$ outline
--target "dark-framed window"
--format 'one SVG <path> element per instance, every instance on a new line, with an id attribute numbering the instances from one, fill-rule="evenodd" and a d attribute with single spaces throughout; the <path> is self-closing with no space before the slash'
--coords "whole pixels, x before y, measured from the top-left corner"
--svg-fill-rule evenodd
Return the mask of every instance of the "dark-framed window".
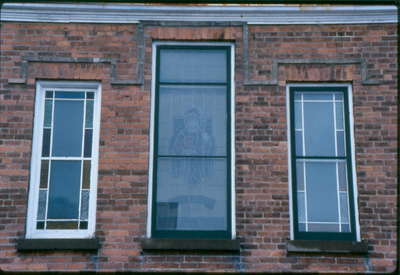
<path id="1" fill-rule="evenodd" d="M 353 183 L 352 147 L 350 122 L 349 91 L 349 86 L 314 86 L 290 85 L 289 89 L 291 156 L 293 227 L 294 239 L 315 240 L 357 240 L 355 199 Z"/>
<path id="2" fill-rule="evenodd" d="M 152 238 L 201 238 L 230 239 L 232 234 L 231 207 L 231 97 L 231 45 L 156 45 L 154 104 L 154 132 L 152 166 L 152 189 L 151 234 Z"/>

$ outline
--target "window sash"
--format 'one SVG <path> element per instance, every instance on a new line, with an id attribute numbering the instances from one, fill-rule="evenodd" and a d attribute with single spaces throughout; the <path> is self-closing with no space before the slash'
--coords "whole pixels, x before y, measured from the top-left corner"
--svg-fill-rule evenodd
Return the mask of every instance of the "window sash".
<path id="1" fill-rule="evenodd" d="M 95 82 L 83 82 L 37 81 L 35 110 L 34 133 L 32 147 L 31 169 L 26 238 L 88 238 L 93 235 L 95 228 L 96 195 L 99 136 L 99 127 L 100 105 L 101 97 L 99 84 Z M 62 217 L 58 218 L 51 218 L 48 214 L 48 207 L 50 200 L 49 194 L 51 189 L 57 186 L 50 186 L 52 166 L 53 163 L 60 162 L 66 163 L 79 162 L 80 174 L 75 176 L 79 177 L 79 196 L 75 198 L 78 204 L 78 216 L 69 218 Z M 83 106 L 82 121 L 81 151 L 79 156 L 52 156 L 52 147 L 55 101 L 70 102 L 82 102 Z M 43 146 L 42 142 L 44 129 L 50 129 L 50 149 L 48 155 L 43 156 L 42 151 Z M 44 218 L 38 216 L 39 200 L 39 193 L 46 189 L 46 197 Z M 45 123 L 45 109 L 46 101 L 54 103 L 52 105 L 51 125 Z M 44 178 L 41 180 L 43 170 L 41 166 L 43 162 L 48 165 L 46 183 L 44 186 Z M 85 133 L 89 129 L 91 132 L 91 140 L 87 144 Z M 86 111 L 86 107 L 90 108 L 93 106 L 92 113 Z M 87 201 L 82 201 L 82 196 L 88 196 Z M 84 171 L 84 168 L 88 169 L 90 165 L 90 172 Z M 47 220 L 50 226 L 46 229 Z M 60 222 L 65 224 L 60 228 Z M 71 227 L 73 222 L 77 226 Z M 84 116 L 89 116 L 87 121 Z M 84 92 L 84 96 L 78 95 Z M 87 179 L 90 183 L 84 183 Z M 91 155 L 86 154 L 90 151 Z M 91 117 L 93 121 L 89 121 Z"/>
<path id="2" fill-rule="evenodd" d="M 296 86 L 289 86 L 290 128 L 290 134 L 291 150 L 290 154 L 291 158 L 292 185 L 291 186 L 292 191 L 293 229 L 294 239 L 333 240 L 356 240 L 357 233 L 356 231 L 355 208 L 353 186 L 353 178 L 352 155 L 350 135 L 351 134 L 349 112 L 348 92 L 347 87 L 333 86 Z M 297 177 L 298 172 L 297 169 L 297 161 L 345 161 L 347 170 L 348 213 L 349 211 L 350 232 L 336 232 L 320 231 L 314 232 L 308 231 L 300 231 L 299 226 L 299 219 Z M 295 123 L 296 119 L 295 108 L 295 102 L 299 102 L 297 98 L 295 98 L 295 92 L 324 93 L 342 93 L 343 95 L 341 102 L 343 102 L 344 118 L 345 146 L 345 156 L 322 156 L 314 155 L 310 156 L 298 155 L 296 153 L 296 142 L 295 137 L 296 130 Z M 339 102 L 338 100 L 332 101 L 329 102 Z M 304 127 L 304 120 L 303 123 L 302 127 Z M 323 100 L 319 99 L 318 102 Z"/>
<path id="3" fill-rule="evenodd" d="M 152 198 L 151 229 L 151 237 L 172 238 L 231 238 L 232 227 L 231 216 L 231 134 L 231 100 L 230 96 L 231 90 L 231 46 L 176 45 L 156 45 L 156 52 L 155 86 L 154 123 L 153 161 L 152 174 L 151 176 L 153 185 Z M 226 159 L 226 217 L 226 230 L 160 230 L 156 228 L 157 216 L 157 172 L 159 160 L 166 157 L 174 159 L 180 158 L 211 159 Z M 192 154 L 159 154 L 159 134 L 158 125 L 160 113 L 159 114 L 160 102 L 160 86 L 167 86 L 165 85 L 182 86 L 191 86 L 196 87 L 209 86 L 226 87 L 226 111 L 227 115 L 226 126 L 226 153 L 222 155 L 218 154 L 214 155 L 200 154 L 202 155 Z M 162 49 L 170 49 L 181 50 L 187 49 L 199 51 L 206 50 L 224 50 L 226 53 L 226 70 L 227 72 L 226 81 L 218 82 L 178 82 L 180 81 L 164 82 L 160 82 L 160 55 Z"/>

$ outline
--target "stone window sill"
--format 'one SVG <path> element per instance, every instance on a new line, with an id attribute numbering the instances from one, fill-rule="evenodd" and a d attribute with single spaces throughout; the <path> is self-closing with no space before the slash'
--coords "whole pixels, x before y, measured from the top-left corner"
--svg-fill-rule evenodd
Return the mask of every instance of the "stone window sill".
<path id="1" fill-rule="evenodd" d="M 17 240 L 17 251 L 27 251 L 48 250 L 96 250 L 100 248 L 100 242 L 96 237 L 91 239 L 21 239 Z"/>
<path id="2" fill-rule="evenodd" d="M 193 250 L 216 251 L 222 251 L 239 252 L 240 248 L 240 242 L 236 239 L 232 240 L 218 239 L 177 239 L 155 238 L 151 238 L 149 239 L 143 239 L 141 243 L 143 250 Z"/>
<path id="3" fill-rule="evenodd" d="M 361 254 L 368 254 L 368 245 L 366 241 L 359 242 L 353 241 L 338 241 L 328 240 L 330 241 L 322 240 L 290 240 L 287 244 L 287 251 L 290 253 L 338 253 Z"/>

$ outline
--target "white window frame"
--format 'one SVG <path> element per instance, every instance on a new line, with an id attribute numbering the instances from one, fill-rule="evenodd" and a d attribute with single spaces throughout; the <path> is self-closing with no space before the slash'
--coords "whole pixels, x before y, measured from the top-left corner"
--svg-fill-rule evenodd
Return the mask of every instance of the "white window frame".
<path id="1" fill-rule="evenodd" d="M 152 219 L 153 187 L 153 161 L 154 151 L 155 111 L 156 75 L 156 59 L 157 47 L 161 45 L 192 46 L 227 46 L 231 47 L 231 54 L 230 58 L 231 66 L 231 89 L 230 93 L 231 105 L 230 115 L 231 119 L 231 130 L 230 134 L 231 140 L 231 183 L 231 227 L 231 239 L 236 239 L 236 203 L 235 180 L 235 83 L 234 79 L 235 63 L 235 47 L 234 43 L 222 42 L 180 42 L 159 41 L 153 42 L 152 49 L 152 75 L 151 98 L 150 136 L 149 137 L 149 152 L 148 187 L 147 222 L 146 238 L 151 238 L 152 230 Z"/>
<path id="2" fill-rule="evenodd" d="M 356 233 L 356 239 L 359 243 L 361 241 L 360 230 L 359 218 L 358 203 L 357 179 L 356 175 L 355 152 L 354 129 L 353 104 L 352 97 L 353 94 L 352 89 L 352 85 L 348 83 L 339 84 L 329 83 L 307 83 L 309 84 L 301 83 L 287 83 L 286 86 L 286 108 L 287 130 L 288 154 L 288 180 L 289 200 L 290 222 L 290 240 L 295 240 L 294 235 L 294 224 L 292 184 L 293 184 L 292 180 L 291 151 L 291 131 L 290 124 L 291 126 L 290 115 L 290 87 L 343 87 L 347 88 L 348 93 L 349 123 L 350 144 L 351 148 L 351 160 L 352 168 L 353 191 L 354 197 L 353 201 L 354 209 Z"/>
<path id="3" fill-rule="evenodd" d="M 69 81 L 37 81 L 36 86 L 36 96 L 34 114 L 34 124 L 31 163 L 30 183 L 28 204 L 26 234 L 26 239 L 47 238 L 61 238 L 65 239 L 72 238 L 90 238 L 94 237 L 96 212 L 97 190 L 98 165 L 100 120 L 101 92 L 101 86 L 99 82 Z M 38 209 L 41 165 L 42 144 L 45 100 L 45 94 L 48 89 L 55 90 L 82 91 L 95 93 L 93 115 L 92 157 L 90 176 L 90 189 L 89 202 L 88 225 L 87 229 L 67 229 L 69 230 L 55 229 L 50 230 L 44 229 L 36 229 L 37 213 Z"/>

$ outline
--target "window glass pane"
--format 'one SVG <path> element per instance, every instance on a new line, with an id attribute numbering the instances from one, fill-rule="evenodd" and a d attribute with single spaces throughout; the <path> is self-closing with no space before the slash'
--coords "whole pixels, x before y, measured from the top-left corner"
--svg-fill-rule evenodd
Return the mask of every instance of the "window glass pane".
<path id="1" fill-rule="evenodd" d="M 295 137 L 296 155 L 298 156 L 302 156 L 303 154 L 303 132 L 301 131 L 295 131 Z"/>
<path id="2" fill-rule="evenodd" d="M 227 230 L 227 182 L 226 175 L 227 164 L 225 159 L 189 158 L 159 158 L 157 168 L 157 196 L 156 200 L 157 214 L 157 220 L 156 229 L 161 230 Z"/>
<path id="3" fill-rule="evenodd" d="M 47 188 L 48 180 L 49 160 L 42 160 L 41 163 L 41 167 L 40 184 L 40 188 Z"/>
<path id="4" fill-rule="evenodd" d="M 93 112 L 94 102 L 91 100 L 87 100 L 86 103 L 86 111 L 85 124 L 85 128 L 93 128 Z"/>
<path id="5" fill-rule="evenodd" d="M 186 49 L 181 49 L 177 50 L 173 49 L 162 49 L 160 56 L 160 82 L 227 82 L 227 58 L 225 50 L 208 50 Z"/>
<path id="6" fill-rule="evenodd" d="M 51 164 L 51 169 L 49 193 L 48 218 L 53 219 L 69 219 L 78 218 L 79 200 L 81 170 L 81 161 L 57 161 L 53 160 Z"/>
<path id="7" fill-rule="evenodd" d="M 44 123 L 44 127 L 51 127 L 52 117 L 52 100 L 45 100 L 45 108 Z"/>
<path id="8" fill-rule="evenodd" d="M 346 162 L 344 161 L 338 161 L 338 170 L 339 186 L 339 190 L 342 191 L 347 191 L 348 182 L 347 181 L 347 175 Z"/>
<path id="9" fill-rule="evenodd" d="M 81 217 L 79 217 L 83 220 L 87 220 L 88 219 L 89 203 L 89 190 L 82 190 L 81 197 Z"/>
<path id="10" fill-rule="evenodd" d="M 346 232 L 346 233 L 350 232 L 350 224 L 342 224 L 341 227 L 342 232 Z"/>
<path id="11" fill-rule="evenodd" d="M 339 102 L 337 102 L 335 103 L 336 121 L 336 129 L 338 130 L 342 130 L 344 129 L 343 122 L 343 103 Z"/>
<path id="12" fill-rule="evenodd" d="M 86 221 L 81 221 L 79 227 L 79 229 L 87 229 L 88 227 L 88 222 Z"/>
<path id="13" fill-rule="evenodd" d="M 306 184 L 308 221 L 313 222 L 338 222 L 338 198 L 336 176 L 336 162 L 324 162 L 310 161 L 306 163 Z"/>
<path id="14" fill-rule="evenodd" d="M 347 192 L 340 192 L 340 196 L 341 214 L 341 222 L 344 223 L 349 223 L 348 203 L 348 196 Z"/>
<path id="15" fill-rule="evenodd" d="M 47 224 L 47 229 L 77 229 L 78 227 L 78 222 L 76 221 L 48 221 Z"/>
<path id="16" fill-rule="evenodd" d="M 299 223 L 304 223 L 306 221 L 305 216 L 305 193 L 303 192 L 298 192 L 297 195 L 297 201 L 298 215 L 298 219 Z"/>
<path id="17" fill-rule="evenodd" d="M 89 99 L 94 99 L 94 92 L 87 92 L 86 94 L 86 98 Z"/>
<path id="18" fill-rule="evenodd" d="M 84 157 L 91 157 L 92 147 L 92 131 L 91 129 L 87 129 L 86 131 L 85 129 L 85 135 L 84 152 Z"/>
<path id="19" fill-rule="evenodd" d="M 340 224 L 334 223 L 309 223 L 308 226 L 308 232 L 339 232 L 340 228 Z"/>
<path id="20" fill-rule="evenodd" d="M 45 213 L 46 211 L 47 192 L 47 190 L 39 190 L 39 200 L 38 207 L 37 220 L 44 220 L 46 217 Z"/>
<path id="21" fill-rule="evenodd" d="M 220 87 L 204 86 L 200 87 L 188 86 L 160 86 L 158 130 L 159 131 L 158 146 L 158 154 L 163 155 L 226 155 L 227 145 L 227 119 L 226 100 L 227 94 L 225 86 Z"/>
<path id="22" fill-rule="evenodd" d="M 48 157 L 50 152 L 50 143 L 51 133 L 51 129 L 43 129 L 42 153 L 43 158 L 44 157 Z"/>
<path id="23" fill-rule="evenodd" d="M 84 99 L 85 97 L 85 93 L 83 92 L 78 92 L 62 91 L 58 91 L 60 92 L 55 92 L 55 98 L 59 98 L 74 99 Z"/>
<path id="24" fill-rule="evenodd" d="M 89 160 L 84 160 L 83 170 L 82 183 L 82 188 L 85 189 L 89 189 L 90 187 L 90 179 L 91 161 Z"/>
<path id="25" fill-rule="evenodd" d="M 296 177 L 297 191 L 304 191 L 304 166 L 305 162 L 303 161 L 296 161 Z"/>
<path id="26" fill-rule="evenodd" d="M 303 99 L 306 100 L 322 100 L 326 101 L 327 100 L 333 100 L 333 95 L 332 93 L 322 92 L 303 92 Z"/>
<path id="27" fill-rule="evenodd" d="M 44 226 L 45 222 L 37 222 L 36 229 L 44 229 Z"/>
<path id="28" fill-rule="evenodd" d="M 337 156 L 345 156 L 345 136 L 344 131 L 336 131 L 337 137 Z"/>
<path id="29" fill-rule="evenodd" d="M 295 102 L 295 129 L 302 129 L 302 106 L 300 102 Z"/>
<path id="30" fill-rule="evenodd" d="M 342 92 L 339 92 L 335 93 L 335 100 L 343 100 L 343 93 Z"/>
<path id="31" fill-rule="evenodd" d="M 52 92 L 54 91 L 46 91 L 45 96 L 45 98 L 53 98 L 54 93 Z"/>
<path id="32" fill-rule="evenodd" d="M 52 156 L 81 156 L 82 147 L 83 107 L 83 101 L 65 101 L 55 100 L 54 121 L 53 147 Z"/>
<path id="33" fill-rule="evenodd" d="M 309 156 L 335 156 L 335 135 L 333 117 L 333 107 L 332 103 L 320 102 L 316 102 L 310 103 L 306 102 L 304 105 L 304 123 L 306 155 Z"/>

